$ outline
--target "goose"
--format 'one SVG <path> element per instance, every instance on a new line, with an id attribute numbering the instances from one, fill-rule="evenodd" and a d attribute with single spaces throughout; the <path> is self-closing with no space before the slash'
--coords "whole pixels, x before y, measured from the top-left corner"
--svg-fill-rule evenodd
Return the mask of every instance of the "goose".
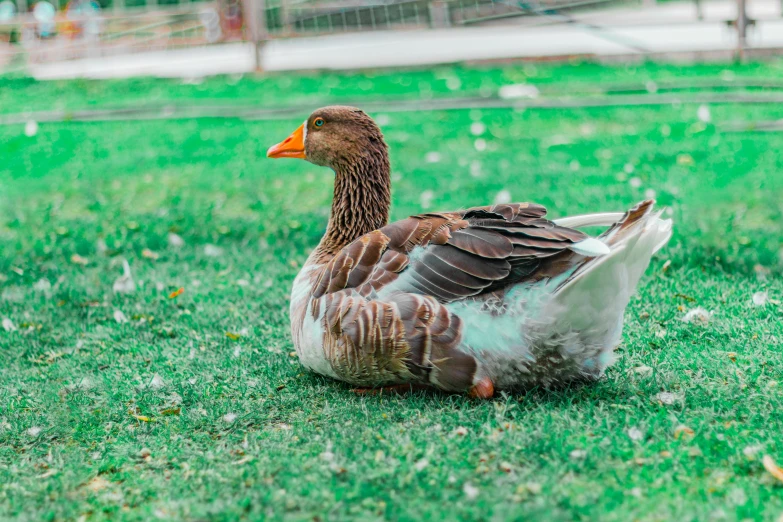
<path id="1" fill-rule="evenodd" d="M 429 212 L 389 223 L 391 192 L 389 149 L 377 124 L 359 108 L 332 105 L 314 111 L 287 139 L 267 149 L 268 158 L 298 158 L 335 171 L 334 192 L 326 231 L 294 280 L 289 304 L 292 340 L 301 363 L 311 371 L 349 383 L 358 392 L 430 388 L 487 399 L 498 391 L 537 386 L 548 387 L 598 380 L 614 359 L 614 351 L 621 340 L 624 311 L 652 257 L 671 237 L 672 223 L 654 208 L 654 200 L 643 201 L 626 212 L 606 212 L 548 220 L 545 207 L 531 203 L 492 204 L 448 212 Z M 580 228 L 607 227 L 597 238 L 586 235 Z"/>

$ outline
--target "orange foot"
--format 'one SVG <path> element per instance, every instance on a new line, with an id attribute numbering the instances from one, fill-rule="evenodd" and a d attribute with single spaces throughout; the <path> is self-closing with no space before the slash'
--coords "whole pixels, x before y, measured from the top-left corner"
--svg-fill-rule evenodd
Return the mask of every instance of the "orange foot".
<path id="1" fill-rule="evenodd" d="M 395 393 L 401 395 L 416 391 L 428 390 L 432 388 L 429 385 L 408 383 L 409 384 L 403 384 L 388 386 L 377 388 L 358 388 L 350 390 L 357 395 L 376 395 L 385 393 Z"/>
<path id="2" fill-rule="evenodd" d="M 488 377 L 484 377 L 477 383 L 468 390 L 468 395 L 473 398 L 486 399 L 491 399 L 494 395 L 494 386 L 492 381 Z"/>

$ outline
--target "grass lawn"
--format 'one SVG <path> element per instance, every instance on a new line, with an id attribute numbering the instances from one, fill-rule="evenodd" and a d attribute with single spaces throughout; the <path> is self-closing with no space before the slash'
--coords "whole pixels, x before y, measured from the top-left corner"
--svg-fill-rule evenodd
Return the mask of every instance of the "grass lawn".
<path id="1" fill-rule="evenodd" d="M 294 276 L 326 226 L 333 174 L 306 162 L 266 160 L 265 148 L 286 137 L 301 119 L 265 121 L 222 119 L 41 123 L 33 136 L 25 136 L 25 125 L 0 126 L 0 518 L 32 520 L 174 519 L 251 520 L 778 520 L 783 512 L 783 487 L 761 465 L 764 454 L 783 464 L 783 257 L 783 133 L 729 131 L 724 124 L 783 118 L 781 104 L 714 104 L 703 109 L 687 100 L 701 90 L 683 89 L 681 102 L 660 106 L 376 113 L 392 149 L 394 216 L 489 203 L 505 189 L 513 200 L 545 203 L 552 216 L 624 209 L 654 193 L 675 220 L 675 236 L 652 264 L 628 310 L 618 363 L 596 385 L 566 390 L 502 394 L 489 402 L 442 394 L 357 397 L 344 385 L 306 372 L 292 352 L 288 328 L 288 294 Z M 0 79 L 0 112 L 142 105 L 146 103 L 299 105 L 309 110 L 327 101 L 489 95 L 503 84 L 529 82 L 554 95 L 592 96 L 589 89 L 611 84 L 660 84 L 677 79 L 726 81 L 732 91 L 731 78 L 780 78 L 783 62 L 742 66 L 508 66 L 489 69 L 439 68 L 432 71 L 211 79 L 195 85 L 153 80 L 40 83 L 14 78 Z M 131 268 L 135 291 L 113 292 L 125 259 Z M 696 306 L 714 312 L 706 324 L 681 321 Z"/>

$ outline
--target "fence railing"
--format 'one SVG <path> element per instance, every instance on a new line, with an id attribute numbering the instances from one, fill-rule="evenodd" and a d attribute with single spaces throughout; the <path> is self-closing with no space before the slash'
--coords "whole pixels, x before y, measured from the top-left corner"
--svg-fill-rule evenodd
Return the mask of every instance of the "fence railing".
<path id="1" fill-rule="evenodd" d="M 269 39 L 348 32 L 465 26 L 523 17 L 537 17 L 548 22 L 568 20 L 564 13 L 602 4 L 638 5 L 649 0 L 36 0 L 0 0 L 0 69 L 16 61 L 34 63 L 212 44 L 235 41 L 253 41 L 258 48 Z M 736 22 L 741 50 L 749 20 L 744 10 L 745 0 L 738 0 L 740 15 Z"/>

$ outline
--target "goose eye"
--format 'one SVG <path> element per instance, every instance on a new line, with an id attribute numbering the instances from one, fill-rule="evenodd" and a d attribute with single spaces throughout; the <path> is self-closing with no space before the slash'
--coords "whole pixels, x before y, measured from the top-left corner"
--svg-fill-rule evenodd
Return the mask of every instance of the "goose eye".
<path id="1" fill-rule="evenodd" d="M 316 127 L 321 127 L 323 126 L 325 122 L 323 118 L 316 118 L 314 121 L 315 128 Z"/>

